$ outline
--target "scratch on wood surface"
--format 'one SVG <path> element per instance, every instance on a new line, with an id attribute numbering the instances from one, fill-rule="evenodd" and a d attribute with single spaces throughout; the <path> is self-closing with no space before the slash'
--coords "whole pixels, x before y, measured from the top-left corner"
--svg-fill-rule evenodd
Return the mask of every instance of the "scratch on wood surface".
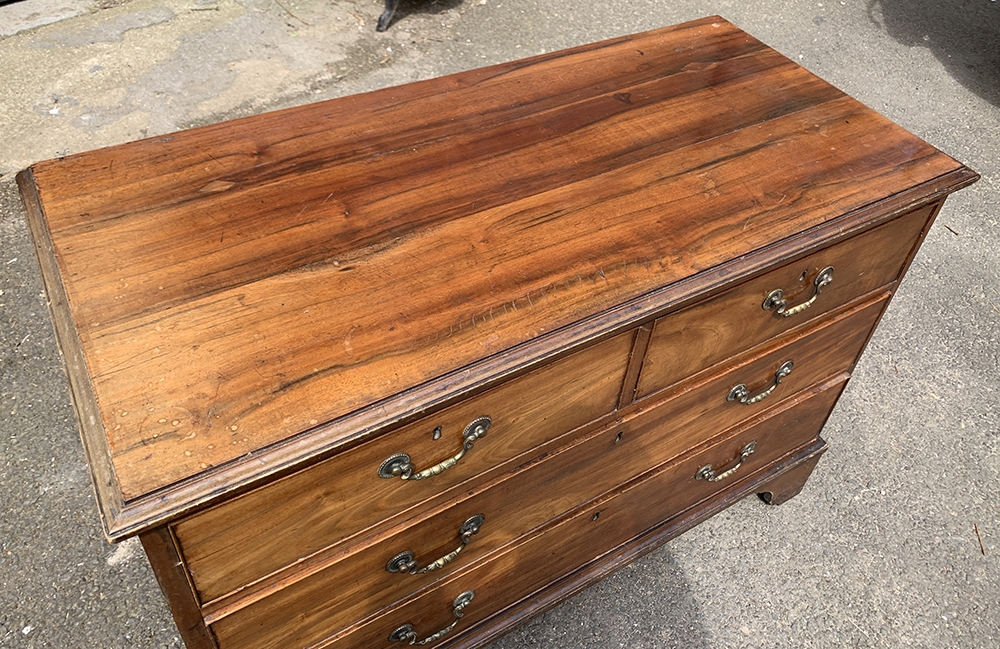
<path id="1" fill-rule="evenodd" d="M 228 181 L 214 180 L 198 190 L 199 193 L 215 193 L 227 190 L 235 185 L 235 183 Z"/>
<path id="2" fill-rule="evenodd" d="M 103 378 L 115 372 L 120 368 L 131 364 L 134 360 L 151 352 L 162 356 L 163 354 L 158 347 L 155 347 L 138 352 L 106 369 L 93 377 L 95 380 Z"/>
<path id="3" fill-rule="evenodd" d="M 763 207 L 757 197 L 747 184 L 746 182 L 741 183 L 749 196 L 751 197 L 753 205 L 759 208 Z M 754 216 L 754 213 L 751 213 L 748 217 L 743 226 L 742 230 L 746 230 Z"/>
<path id="4" fill-rule="evenodd" d="M 350 329 L 346 335 L 343 342 L 344 349 L 346 353 L 353 356 L 353 351 L 352 338 L 354 331 L 360 327 L 360 325 L 353 325 Z"/>

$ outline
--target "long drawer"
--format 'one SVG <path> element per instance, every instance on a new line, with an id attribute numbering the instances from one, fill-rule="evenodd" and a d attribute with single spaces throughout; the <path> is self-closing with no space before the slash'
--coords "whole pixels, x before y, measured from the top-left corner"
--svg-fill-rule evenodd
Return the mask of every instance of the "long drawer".
<path id="1" fill-rule="evenodd" d="M 511 474 L 415 524 L 396 527 L 370 545 L 331 558 L 331 565 L 219 620 L 222 628 L 239 627 L 253 628 L 252 638 L 242 638 L 237 646 L 258 647 L 282 646 L 286 639 L 285 611 L 293 610 L 309 619 L 309 637 L 322 637 L 367 616 L 455 568 L 469 564 L 568 511 L 752 418 L 758 416 L 778 401 L 829 377 L 849 370 L 885 302 L 875 301 L 846 310 L 831 321 L 779 347 L 740 361 L 718 377 L 632 413 L 629 418 L 532 465 Z M 762 375 L 762 369 L 776 366 L 791 358 L 800 364 L 771 397 L 749 405 L 726 401 L 726 392 L 743 377 Z M 416 576 L 391 572 L 386 568 L 402 551 L 409 551 L 422 567 L 460 547 L 462 551 L 439 570 Z M 460 529 L 469 520 L 480 515 L 479 530 L 463 547 Z M 341 592 L 366 593 L 365 598 L 350 598 Z"/>
<path id="2" fill-rule="evenodd" d="M 895 280 L 924 227 L 938 205 L 934 204 L 914 210 L 887 223 L 766 273 L 710 299 L 655 321 L 643 362 L 635 395 L 640 398 L 672 385 L 688 376 L 809 320 L 813 320 Z M 787 308 L 764 309 L 765 300 L 779 289 Z M 779 302 L 777 295 L 771 301 Z"/>
<path id="3" fill-rule="evenodd" d="M 180 521 L 173 528 L 201 601 L 207 602 L 336 543 L 471 478 L 485 476 L 504 463 L 548 441 L 614 410 L 619 396 L 633 336 L 627 332 L 593 346 L 403 428 L 226 503 Z M 419 471 L 457 454 L 463 449 L 463 431 L 470 422 L 487 415 L 493 421 L 485 436 L 475 441 L 472 449 L 450 469 L 423 480 L 380 477 L 378 469 L 386 459 L 407 452 Z"/>
<path id="4" fill-rule="evenodd" d="M 749 475 L 816 438 L 843 385 L 846 375 L 842 374 L 787 401 L 767 414 L 664 466 L 655 473 L 594 508 L 589 507 L 565 521 L 556 523 L 507 551 L 424 591 L 405 603 L 331 637 L 330 646 L 322 640 L 342 626 L 330 620 L 340 619 L 342 607 L 352 603 L 340 593 L 359 592 L 357 572 L 335 584 L 324 580 L 299 585 L 301 597 L 268 599 L 240 614 L 227 617 L 212 625 L 221 649 L 290 649 L 320 645 L 345 649 L 369 649 L 402 645 L 388 642 L 388 635 L 403 623 L 412 623 L 421 639 L 451 623 L 451 600 L 464 590 L 476 590 L 475 603 L 468 606 L 460 625 L 471 625 L 579 566 L 582 556 L 596 557 L 656 524 L 713 495 L 736 480 Z M 631 429 L 636 439 L 663 434 L 661 418 L 641 415 Z M 737 469 L 718 482 L 697 478 L 706 465 L 716 468 L 716 478 L 730 468 Z M 740 463 L 739 454 L 753 441 L 756 449 Z M 302 607 L 312 597 L 313 606 Z"/>

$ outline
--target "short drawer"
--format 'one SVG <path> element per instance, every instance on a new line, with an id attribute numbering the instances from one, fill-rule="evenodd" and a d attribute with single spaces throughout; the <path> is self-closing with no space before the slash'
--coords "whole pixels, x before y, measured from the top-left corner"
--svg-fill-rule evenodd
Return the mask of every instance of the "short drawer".
<path id="1" fill-rule="evenodd" d="M 686 383 L 636 404 L 641 412 L 646 412 L 670 433 L 668 444 L 680 450 L 696 447 L 717 433 L 758 415 L 771 405 L 835 374 L 851 370 L 889 297 L 883 296 L 876 300 L 863 303 L 832 314 L 828 321 L 795 334 L 791 339 L 768 347 L 762 351 L 748 352 L 749 357 L 717 368 L 694 384 Z M 740 385 L 744 389 L 740 395 L 735 395 Z M 783 373 L 791 366 L 791 373 Z"/>
<path id="2" fill-rule="evenodd" d="M 644 358 L 635 397 L 641 398 L 677 382 L 732 355 L 778 335 L 795 326 L 839 307 L 895 280 L 921 232 L 937 205 L 930 205 L 910 212 L 888 223 L 834 245 L 748 281 L 713 298 L 664 317 L 655 322 Z M 779 315 L 777 307 L 766 311 L 763 303 L 773 291 L 780 289 L 787 304 L 786 313 L 807 302 L 817 293 L 817 276 L 826 268 L 832 268 L 833 279 L 807 308 L 789 316 Z"/>
<path id="3" fill-rule="evenodd" d="M 590 347 L 288 477 L 180 521 L 172 528 L 202 603 L 210 601 L 339 542 L 474 477 L 484 477 L 499 466 L 545 442 L 613 411 L 620 393 L 633 336 L 630 331 Z M 470 422 L 485 415 L 493 420 L 488 430 L 454 466 L 426 479 L 381 478 L 378 470 L 387 458 L 407 452 L 419 472 L 458 454 L 463 449 L 463 431 Z"/>
<path id="4" fill-rule="evenodd" d="M 439 586 L 349 629 L 341 623 L 343 606 L 369 599 L 376 591 L 357 591 L 358 579 L 349 577 L 338 583 L 295 584 L 306 590 L 299 599 L 267 598 L 239 614 L 221 619 L 212 627 L 222 649 L 293 649 L 316 646 L 356 649 L 405 646 L 387 639 L 400 624 L 411 623 L 421 639 L 452 623 L 451 603 L 459 593 L 473 589 L 476 594 L 455 631 L 471 625 L 667 519 L 704 500 L 816 438 L 844 384 L 844 374 L 788 400 L 767 414 L 664 466 L 651 477 L 630 486 L 622 492 L 556 524 L 455 577 L 445 578 Z M 638 435 L 654 435 L 663 422 L 651 417 L 639 417 L 633 432 Z M 736 466 L 741 465 L 717 482 L 696 477 L 707 466 L 718 467 L 717 475 Z M 740 453 L 752 442 L 755 450 L 740 463 Z"/>

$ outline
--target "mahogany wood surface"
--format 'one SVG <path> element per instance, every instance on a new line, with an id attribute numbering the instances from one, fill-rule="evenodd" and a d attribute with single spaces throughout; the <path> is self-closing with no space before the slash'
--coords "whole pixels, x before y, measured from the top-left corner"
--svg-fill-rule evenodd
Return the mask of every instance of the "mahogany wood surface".
<path id="1" fill-rule="evenodd" d="M 726 429 L 714 420 L 703 421 L 701 443 L 683 445 L 669 425 L 673 405 L 668 401 L 651 410 L 636 411 L 626 423 L 609 426 L 561 451 L 545 455 L 544 461 L 533 463 L 455 501 L 441 512 L 431 512 L 427 518 L 388 530 L 371 545 L 331 553 L 327 567 L 315 575 L 285 588 L 234 615 L 262 630 L 278 628 L 287 611 L 323 610 L 330 624 L 345 626 L 458 568 L 468 564 L 626 482 L 706 442 Z M 455 561 L 439 571 L 419 576 L 393 574 L 384 570 L 388 560 L 403 550 L 411 550 L 424 565 L 456 549 L 459 525 L 475 513 L 487 516 L 481 530 Z M 783 455 L 788 449 L 806 442 L 791 435 L 761 442 L 759 451 L 748 459 L 745 474 Z M 840 390 L 832 390 L 822 399 L 812 399 L 809 412 L 824 420 Z M 370 593 L 364 600 L 351 601 L 350 597 L 333 595 L 346 583 L 358 592 Z M 709 482 L 699 482 L 687 488 L 692 497 L 716 488 Z M 770 416 L 776 410 L 790 408 L 788 399 L 757 417 Z M 223 616 L 209 613 L 211 623 Z M 803 398 L 797 394 L 790 402 L 796 403 Z"/>
<path id="2" fill-rule="evenodd" d="M 450 623 L 450 600 L 468 588 L 475 589 L 478 606 L 468 608 L 461 624 L 472 624 L 567 572 L 585 556 L 598 556 L 698 502 L 711 497 L 723 487 L 770 464 L 815 439 L 843 386 L 844 374 L 804 392 L 740 429 L 717 437 L 713 443 L 653 471 L 651 476 L 623 488 L 628 497 L 610 493 L 596 521 L 589 509 L 513 545 L 510 550 L 458 573 L 387 612 L 367 619 L 353 609 L 368 607 L 371 614 L 380 610 L 379 600 L 351 602 L 349 597 L 330 597 L 330 592 L 346 582 L 320 574 L 213 625 L 221 647 L 256 649 L 314 645 L 363 649 L 393 646 L 385 640 L 396 624 L 411 621 L 423 637 Z M 738 472 L 723 486 L 695 479 L 695 474 L 704 464 L 727 464 L 748 441 L 757 441 L 760 455 L 751 455 L 742 474 Z M 603 443 L 580 460 L 593 466 L 605 460 L 600 448 L 614 445 L 612 430 L 599 437 Z M 654 438 L 663 423 L 648 417 L 632 432 L 636 439 L 647 434 Z M 358 581 L 359 592 L 378 592 L 367 573 L 359 570 L 349 582 Z M 344 639 L 326 644 L 322 639 L 358 619 L 367 620 L 337 635 Z M 613 527 L 594 525 L 606 517 L 619 523 Z M 576 470 L 577 481 L 584 480 L 588 472 Z M 631 460 L 637 465 L 644 464 L 640 453 Z M 368 570 L 385 570 L 374 561 Z"/>
<path id="3" fill-rule="evenodd" d="M 603 353 L 626 338 L 625 334 L 585 353 L 590 362 L 571 365 L 572 357 L 541 373 L 529 390 L 517 390 L 517 382 L 461 406 L 460 423 L 475 417 L 481 402 L 520 405 L 526 414 L 523 422 L 505 428 L 516 431 L 519 424 L 532 434 L 508 451 L 516 433 L 504 434 L 503 422 L 476 446 L 463 470 L 443 483 L 436 482 L 440 476 L 414 483 L 379 478 L 373 469 L 399 446 L 387 446 L 381 439 L 228 503 L 179 522 L 174 529 L 204 603 L 326 548 L 324 554 L 339 558 L 353 550 L 329 547 L 377 522 L 384 531 L 395 509 L 434 495 L 462 477 L 497 465 L 561 429 L 567 431 L 611 409 L 581 408 L 580 386 L 599 385 L 607 369 L 599 365 Z M 601 462 L 602 472 L 584 470 L 591 451 L 547 459 L 545 468 L 518 478 L 515 491 L 505 494 L 510 506 L 521 512 L 514 530 L 486 524 L 485 539 L 509 539 L 598 494 L 641 471 L 677 455 L 805 387 L 852 366 L 884 304 L 883 300 L 843 310 L 818 330 L 814 328 L 733 361 L 727 368 L 713 369 L 709 378 L 666 394 L 668 405 L 644 404 L 643 409 L 658 409 L 664 435 L 641 442 L 643 462 L 637 464 L 618 451 Z M 731 386 L 746 381 L 756 392 L 766 386 L 778 365 L 791 358 L 797 365 L 771 398 L 750 406 L 724 400 Z M 427 442 L 432 424 L 419 422 L 410 434 L 393 435 L 392 445 L 423 436 Z M 546 420 L 540 431 L 533 430 L 533 403 L 538 407 L 540 421 L 548 408 L 566 414 Z M 574 376 L 562 391 L 543 378 L 555 375 Z M 634 422 L 625 420 L 617 430 L 631 440 L 620 448 L 631 448 Z M 345 494 L 334 487 L 345 480 L 359 487 Z M 487 452 L 494 439 L 505 441 L 500 454 Z M 547 500 L 534 517 L 531 511 L 533 497 Z M 615 370 L 613 387 L 620 385 L 622 370 Z M 451 513 L 463 518 L 478 512 Z M 524 459 L 512 472 L 526 466 Z M 453 520 L 443 527 L 458 527 Z"/>
<path id="4" fill-rule="evenodd" d="M 376 525 L 385 527 L 386 520 L 428 499 L 449 497 L 448 489 L 460 484 L 463 491 L 505 469 L 505 464 L 516 457 L 516 466 L 530 461 L 544 443 L 614 410 L 621 387 L 632 336 L 627 332 L 397 431 L 389 438 L 379 438 L 310 468 L 179 522 L 174 529 L 204 603 Z M 470 421 L 484 415 L 493 417 L 493 425 L 458 464 L 438 475 L 419 481 L 380 478 L 376 470 L 387 457 L 406 451 L 421 470 L 457 453 L 461 448 L 461 432 Z M 440 425 L 442 437 L 434 441 L 432 434 Z"/>
<path id="5" fill-rule="evenodd" d="M 680 447 L 690 448 L 704 439 L 704 427 L 723 429 L 767 408 L 770 402 L 782 399 L 823 379 L 832 373 L 850 369 L 860 354 L 871 330 L 889 300 L 886 294 L 876 294 L 873 299 L 841 309 L 820 328 L 812 328 L 792 334 L 779 346 L 769 346 L 753 355 L 748 361 L 739 357 L 730 363 L 714 367 L 695 378 L 663 391 L 637 403 L 640 408 L 653 408 L 660 397 L 672 396 L 671 409 L 657 409 Z M 794 368 L 767 398 L 749 405 L 727 400 L 727 396 L 735 385 L 742 383 L 755 395 L 772 386 L 776 370 L 787 361 L 793 361 Z"/>
<path id="6" fill-rule="evenodd" d="M 67 298 L 53 304 L 61 346 L 68 358 L 78 413 L 92 413 L 84 427 L 109 536 L 135 533 L 261 480 L 353 445 L 546 361 L 552 353 L 611 336 L 641 314 L 657 315 L 703 288 L 758 273 L 794 239 L 796 252 L 868 225 L 866 213 L 885 218 L 976 180 L 975 174 L 716 16 L 691 23 L 438 79 L 241 120 L 37 164 L 19 176 L 48 287 Z"/>
<path id="7" fill-rule="evenodd" d="M 637 391 L 638 398 L 668 386 L 739 351 L 801 323 L 815 319 L 852 300 L 888 284 L 896 278 L 937 205 L 931 205 L 914 211 L 896 220 L 762 275 L 721 295 L 656 321 L 644 358 Z M 787 318 L 761 307 L 770 291 L 781 288 L 790 306 L 805 302 L 813 294 L 815 277 L 826 267 L 834 267 L 834 279 L 807 310 Z"/>

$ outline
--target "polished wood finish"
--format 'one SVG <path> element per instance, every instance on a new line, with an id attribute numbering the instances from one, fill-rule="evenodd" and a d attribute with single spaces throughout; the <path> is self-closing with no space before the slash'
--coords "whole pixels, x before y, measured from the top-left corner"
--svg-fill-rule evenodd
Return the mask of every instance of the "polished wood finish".
<path id="1" fill-rule="evenodd" d="M 401 596 L 465 566 L 523 536 L 528 531 L 616 490 L 612 488 L 670 466 L 670 484 L 658 487 L 671 492 L 668 505 L 655 511 L 679 511 L 719 491 L 714 483 L 694 479 L 696 471 L 706 463 L 725 464 L 749 441 L 756 441 L 758 449 L 726 484 L 751 474 L 784 456 L 789 450 L 807 444 L 818 434 L 848 375 L 844 374 L 789 399 L 737 430 L 727 431 L 705 448 L 681 462 L 669 462 L 680 453 L 663 450 L 662 440 L 667 432 L 659 418 L 646 411 L 633 419 L 624 437 L 617 438 L 620 427 L 612 427 L 562 453 L 486 490 L 479 496 L 457 503 L 451 510 L 405 530 L 365 551 L 360 551 L 316 575 L 216 622 L 221 646 L 255 648 L 293 646 L 307 646 L 370 616 Z M 442 544 L 441 533 L 455 530 L 466 516 L 486 511 L 486 523 L 465 554 L 438 575 L 413 576 L 386 573 L 385 562 L 401 549 L 424 549 L 416 555 L 434 559 L 455 547 L 454 537 Z M 359 601 L 334 601 L 324 596 L 346 582 L 371 595 Z M 579 539 L 582 548 L 572 551 L 573 556 L 596 554 L 593 549 L 584 550 L 587 539 Z M 287 611 L 297 612 L 293 624 Z"/>
<path id="2" fill-rule="evenodd" d="M 390 437 L 377 439 L 235 500 L 180 521 L 173 529 L 183 549 L 202 602 L 209 602 L 241 586 L 321 550 L 337 552 L 331 547 L 395 516 L 428 499 L 442 500 L 456 484 L 467 490 L 480 481 L 505 470 L 507 462 L 524 463 L 534 451 L 556 437 L 613 411 L 620 393 L 632 335 L 622 334 L 399 430 Z M 459 464 L 435 477 L 418 481 L 379 478 L 377 470 L 383 461 L 400 451 L 410 454 L 420 470 L 456 454 L 462 448 L 461 433 L 468 423 L 484 414 L 493 418 L 492 427 Z M 441 439 L 433 440 L 433 430 L 441 428 Z M 554 402 L 552 394 L 564 395 Z"/>
<path id="3" fill-rule="evenodd" d="M 779 503 L 797 494 L 826 447 L 818 434 L 946 195 L 977 180 L 976 174 L 716 16 L 690 23 L 437 79 L 230 122 L 38 164 L 18 174 L 108 538 L 139 534 L 187 644 L 196 649 L 366 649 L 395 646 L 388 634 L 407 621 L 421 639 L 451 625 L 456 595 L 477 591 L 456 627 L 433 643 L 439 648 L 475 647 L 751 492 Z M 835 277 L 810 308 L 787 319 L 761 307 L 769 291 L 780 287 L 791 305 L 808 300 L 818 271 L 832 264 Z M 390 574 L 385 566 L 401 550 L 411 550 L 421 565 L 447 555 L 453 558 L 428 574 Z M 407 478 L 378 476 L 380 465 L 401 452 L 415 465 Z M 493 420 L 485 436 L 465 444 L 461 431 L 483 415 Z M 460 541 L 458 528 L 474 513 L 486 516 L 479 533 Z M 739 382 L 761 397 L 744 404 L 726 398 Z M 791 359 L 794 371 L 771 389 L 777 368 Z"/>
<path id="4" fill-rule="evenodd" d="M 389 647 L 386 637 L 400 624 L 412 622 L 422 638 L 451 623 L 451 600 L 466 590 L 474 590 L 477 598 L 466 610 L 460 625 L 471 627 L 525 597 L 541 584 L 549 585 L 580 564 L 579 558 L 584 555 L 598 557 L 639 536 L 662 520 L 663 512 L 683 513 L 688 507 L 719 492 L 720 487 L 694 479 L 698 469 L 706 463 L 727 459 L 747 441 L 758 438 L 765 447 L 769 440 L 787 435 L 806 444 L 817 435 L 828 411 L 807 407 L 809 413 L 800 413 L 795 408 L 784 411 L 774 422 L 766 421 L 718 442 L 704 451 L 663 467 L 652 476 L 582 510 L 495 558 L 443 581 L 437 588 L 423 592 L 398 608 L 373 616 L 370 621 L 336 635 L 318 646 L 334 648 L 349 647 Z M 308 617 L 295 627 L 296 636 L 263 640 L 265 625 L 236 626 L 222 623 L 215 625 L 221 647 L 271 648 L 286 646 L 309 646 L 314 630 L 321 625 L 321 617 Z M 786 443 L 778 458 L 796 447 Z M 459 628 L 454 635 L 460 635 L 464 628 Z"/>
<path id="5" fill-rule="evenodd" d="M 712 19 L 429 81 L 37 164 L 22 182 L 36 186 L 68 301 L 89 373 L 73 380 L 92 384 L 116 484 L 100 487 L 113 537 L 158 521 L 155 507 L 139 522 L 128 515 L 158 491 L 187 481 L 188 489 L 169 499 L 173 513 L 333 449 L 368 438 L 443 397 L 464 394 L 515 368 L 543 361 L 538 347 L 507 352 L 566 327 L 567 344 L 595 334 L 588 318 L 950 173 L 949 189 L 974 178 L 955 162 L 724 21 Z M 291 457 L 274 448 L 291 438 L 304 442 Z"/>
<path id="6" fill-rule="evenodd" d="M 936 205 L 918 209 L 894 221 L 774 270 L 709 300 L 657 320 L 644 359 L 637 395 L 641 397 L 674 383 L 737 352 L 781 333 L 791 326 L 812 320 L 858 296 L 887 285 L 896 279 Z M 813 294 L 815 277 L 826 267 L 834 267 L 834 279 L 807 310 L 787 318 L 761 307 L 770 291 L 781 288 L 790 306 L 805 302 Z M 743 318 L 725 317 L 731 311 L 745 314 Z"/>

